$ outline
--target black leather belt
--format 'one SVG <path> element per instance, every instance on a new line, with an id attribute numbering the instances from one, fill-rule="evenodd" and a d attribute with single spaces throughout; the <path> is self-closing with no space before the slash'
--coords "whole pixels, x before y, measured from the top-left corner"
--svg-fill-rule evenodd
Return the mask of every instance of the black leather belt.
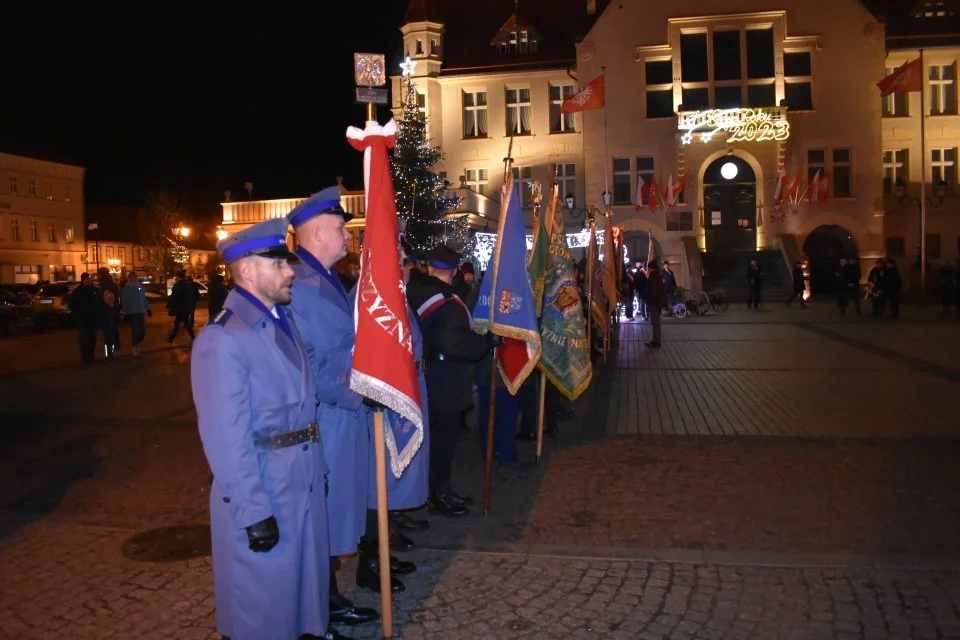
<path id="1" fill-rule="evenodd" d="M 318 436 L 317 423 L 312 423 L 306 428 L 295 431 L 268 437 L 260 438 L 255 441 L 256 446 L 263 450 L 273 450 L 280 449 L 308 442 L 319 442 Z"/>

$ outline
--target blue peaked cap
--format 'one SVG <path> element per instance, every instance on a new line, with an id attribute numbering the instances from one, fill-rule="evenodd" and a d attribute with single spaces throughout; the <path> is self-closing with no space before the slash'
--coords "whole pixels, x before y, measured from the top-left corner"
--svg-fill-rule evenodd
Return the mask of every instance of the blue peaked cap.
<path id="1" fill-rule="evenodd" d="M 225 263 L 229 264 L 246 257 L 253 255 L 291 259 L 297 257 L 289 249 L 286 241 L 288 225 L 288 220 L 284 217 L 265 220 L 243 230 L 232 234 L 217 243 L 217 248 L 223 255 Z"/>
<path id="2" fill-rule="evenodd" d="M 444 245 L 438 245 L 429 251 L 426 256 L 428 264 L 436 268 L 449 270 L 456 269 L 460 263 L 461 257 L 456 251 Z"/>
<path id="3" fill-rule="evenodd" d="M 341 215 L 346 222 L 354 216 L 344 211 L 340 203 L 340 190 L 338 186 L 331 186 L 315 194 L 294 208 L 287 216 L 289 222 L 295 229 L 307 221 L 321 214 Z"/>

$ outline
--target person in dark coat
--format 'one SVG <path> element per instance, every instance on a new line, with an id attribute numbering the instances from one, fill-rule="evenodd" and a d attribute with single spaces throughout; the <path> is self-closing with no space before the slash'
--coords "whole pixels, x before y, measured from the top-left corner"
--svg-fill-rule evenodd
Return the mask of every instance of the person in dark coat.
<path id="1" fill-rule="evenodd" d="M 92 279 L 88 273 L 82 273 L 80 283 L 70 295 L 68 305 L 78 333 L 79 346 L 82 364 L 93 364 L 98 324 L 100 316 L 101 294 L 100 289 L 93 285 Z"/>
<path id="2" fill-rule="evenodd" d="M 803 261 L 799 259 L 795 261 L 792 273 L 793 287 L 793 292 L 786 302 L 788 308 L 799 296 L 801 307 L 807 306 L 803 295 L 805 290 L 805 279 L 802 267 Z"/>
<path id="3" fill-rule="evenodd" d="M 215 274 L 211 279 L 207 294 L 209 317 L 208 322 L 213 322 L 219 314 L 222 309 L 227 296 L 227 292 L 223 275 Z"/>
<path id="4" fill-rule="evenodd" d="M 196 306 L 196 290 L 191 279 L 188 279 L 185 270 L 177 272 L 177 278 L 172 290 L 170 298 L 166 304 L 170 314 L 175 317 L 173 329 L 167 337 L 167 343 L 172 344 L 178 333 L 181 323 L 192 340 L 195 336 L 193 328 L 193 316 Z"/>
<path id="5" fill-rule="evenodd" d="M 661 344 L 661 317 L 663 308 L 668 302 L 666 290 L 663 279 L 660 274 L 657 262 L 654 260 L 649 262 L 646 273 L 647 280 L 646 291 L 646 298 L 652 330 L 652 340 L 645 344 L 651 348 L 659 348 Z"/>
<path id="6" fill-rule="evenodd" d="M 455 251 L 441 245 L 428 253 L 428 274 L 412 272 L 407 290 L 410 306 L 416 310 L 423 335 L 426 357 L 426 377 L 429 401 L 429 422 L 431 430 L 429 483 L 430 487 L 429 508 L 435 513 L 450 517 L 466 515 L 473 499 L 457 494 L 450 486 L 452 462 L 457 440 L 465 422 L 465 415 L 472 403 L 471 365 L 485 357 L 500 339 L 490 333 L 481 335 L 472 331 L 472 319 L 468 309 L 455 293 L 452 282 L 460 257 Z"/>
<path id="7" fill-rule="evenodd" d="M 112 358 L 120 345 L 121 301 L 121 289 L 106 267 L 101 267 L 98 271 L 99 287 L 101 291 L 101 299 L 99 325 L 104 337 L 104 350 L 106 358 Z"/>
<path id="8" fill-rule="evenodd" d="M 902 286 L 902 279 L 898 268 L 894 260 L 888 259 L 883 273 L 882 288 L 884 292 L 891 311 L 891 318 L 898 319 L 900 315 L 900 301 Z"/>
<path id="9" fill-rule="evenodd" d="M 747 269 L 746 276 L 748 288 L 748 309 L 752 308 L 758 311 L 761 300 L 762 278 L 762 272 L 759 263 L 755 259 L 750 261 Z"/>
<path id="10" fill-rule="evenodd" d="M 841 308 L 841 313 L 845 315 L 846 305 L 846 301 L 852 302 L 857 317 L 861 315 L 859 284 L 861 277 L 861 272 L 858 258 L 848 258 L 845 265 L 841 269 L 840 285 L 844 288 L 843 298 L 844 302 Z"/>
<path id="11" fill-rule="evenodd" d="M 453 287 L 455 292 L 462 301 L 471 309 L 474 307 L 479 293 L 479 283 L 476 281 L 474 267 L 472 263 L 468 261 L 459 267 L 459 272 L 453 281 Z"/>
<path id="12" fill-rule="evenodd" d="M 955 272 L 952 265 L 947 260 L 940 268 L 938 274 L 938 278 L 940 290 L 942 308 L 944 312 L 949 312 L 953 303 L 953 297 L 955 286 Z"/>
<path id="13" fill-rule="evenodd" d="M 885 262 L 883 259 L 878 259 L 868 275 L 866 289 L 867 291 L 866 296 L 871 300 L 872 314 L 877 317 L 882 316 L 886 307 L 886 295 L 883 289 L 884 280 Z"/>

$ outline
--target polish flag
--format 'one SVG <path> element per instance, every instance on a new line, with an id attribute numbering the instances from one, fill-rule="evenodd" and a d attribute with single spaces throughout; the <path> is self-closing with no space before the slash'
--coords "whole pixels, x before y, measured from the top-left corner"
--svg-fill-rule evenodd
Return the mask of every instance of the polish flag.
<path id="1" fill-rule="evenodd" d="M 774 196 L 774 205 L 781 205 L 785 194 L 788 189 L 785 171 L 781 169 L 778 177 L 777 184 Z"/>
<path id="2" fill-rule="evenodd" d="M 822 204 L 826 202 L 828 198 L 831 179 L 830 171 L 826 171 L 817 184 L 817 190 L 815 195 L 812 194 L 811 199 L 815 198 L 817 203 Z"/>
<path id="3" fill-rule="evenodd" d="M 805 194 L 806 198 L 812 203 L 817 201 L 819 190 L 821 171 L 818 169 L 809 183 Z"/>
<path id="4" fill-rule="evenodd" d="M 791 181 L 786 187 L 786 196 L 789 201 L 796 203 L 798 198 L 800 182 L 800 173 L 798 169 Z"/>
<path id="5" fill-rule="evenodd" d="M 649 193 L 649 185 L 644 181 L 642 177 L 638 176 L 637 179 L 638 180 L 636 197 L 635 210 L 640 210 L 643 206 L 645 199 L 644 195 Z"/>
<path id="6" fill-rule="evenodd" d="M 658 202 L 662 205 L 662 197 L 659 192 L 657 183 L 655 177 L 651 177 L 651 182 L 649 190 L 649 195 L 648 202 L 650 211 L 655 213 Z"/>

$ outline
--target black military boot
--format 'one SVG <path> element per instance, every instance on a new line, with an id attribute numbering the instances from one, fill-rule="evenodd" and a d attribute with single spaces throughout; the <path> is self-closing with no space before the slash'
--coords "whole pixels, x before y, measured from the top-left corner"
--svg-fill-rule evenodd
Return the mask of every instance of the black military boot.
<path id="1" fill-rule="evenodd" d="M 389 555 L 391 575 L 407 575 L 416 571 L 416 565 L 412 562 L 401 560 L 392 555 Z M 367 538 L 362 538 L 358 550 L 359 550 L 361 559 L 371 557 L 379 560 L 379 549 L 376 542 L 369 542 Z"/>
<path id="2" fill-rule="evenodd" d="M 453 491 L 451 487 L 448 485 L 443 489 L 447 495 L 453 502 L 459 506 L 464 507 L 472 506 L 473 502 L 472 498 L 467 496 L 462 496 Z"/>
<path id="3" fill-rule="evenodd" d="M 350 625 L 362 624 L 378 620 L 380 615 L 374 609 L 355 606 L 353 602 L 339 592 L 335 567 L 331 565 L 330 580 L 329 609 L 330 621 Z"/>

